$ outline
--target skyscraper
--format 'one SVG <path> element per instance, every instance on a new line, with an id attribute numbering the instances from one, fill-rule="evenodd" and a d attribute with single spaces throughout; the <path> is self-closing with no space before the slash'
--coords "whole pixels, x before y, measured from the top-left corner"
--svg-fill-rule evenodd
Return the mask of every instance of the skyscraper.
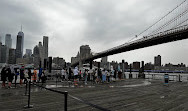
<path id="1" fill-rule="evenodd" d="M 159 55 L 157 56 L 155 56 L 154 59 L 154 65 L 157 66 L 161 66 L 161 56 Z"/>
<path id="2" fill-rule="evenodd" d="M 44 58 L 47 59 L 48 57 L 48 37 L 47 36 L 43 36 L 43 46 L 44 54 Z"/>
<path id="3" fill-rule="evenodd" d="M 6 45 L 1 45 L 1 61 L 0 62 L 2 63 L 6 63 L 7 62 L 6 59 L 7 55 L 6 57 L 7 52 L 6 54 L 7 49 Z"/>
<path id="4" fill-rule="evenodd" d="M 12 47 L 12 43 L 11 34 L 6 34 L 5 39 L 5 45 L 8 47 L 6 48 L 11 48 Z"/>
<path id="5" fill-rule="evenodd" d="M 6 53 L 6 63 L 8 63 L 9 57 L 9 50 L 12 46 L 12 43 L 11 34 L 6 34 L 5 37 L 5 44 L 7 48 Z"/>
<path id="6" fill-rule="evenodd" d="M 0 35 L 0 43 L 2 43 L 2 37 Z"/>
<path id="7" fill-rule="evenodd" d="M 40 63 L 40 53 L 39 55 L 40 51 L 39 53 L 39 47 L 36 45 L 33 50 L 34 62 L 35 69 L 36 68 L 38 68 Z"/>
<path id="8" fill-rule="evenodd" d="M 16 58 L 22 58 L 23 56 L 23 49 L 24 45 L 23 47 L 24 43 L 24 33 L 21 31 L 20 31 L 17 36 L 16 50 Z"/>
<path id="9" fill-rule="evenodd" d="M 15 64 L 16 63 L 16 59 L 15 52 L 17 50 L 10 48 L 9 51 L 9 58 L 8 63 L 11 64 Z"/>

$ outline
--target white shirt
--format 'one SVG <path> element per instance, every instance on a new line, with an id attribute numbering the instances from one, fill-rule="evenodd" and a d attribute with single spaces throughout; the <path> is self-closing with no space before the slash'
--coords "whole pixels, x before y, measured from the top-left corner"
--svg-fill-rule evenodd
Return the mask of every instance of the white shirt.
<path id="1" fill-rule="evenodd" d="M 65 75 L 65 70 L 63 68 L 61 71 L 62 76 L 63 75 Z"/>
<path id="2" fill-rule="evenodd" d="M 77 66 L 74 70 L 74 75 L 78 75 L 79 72 Z"/>

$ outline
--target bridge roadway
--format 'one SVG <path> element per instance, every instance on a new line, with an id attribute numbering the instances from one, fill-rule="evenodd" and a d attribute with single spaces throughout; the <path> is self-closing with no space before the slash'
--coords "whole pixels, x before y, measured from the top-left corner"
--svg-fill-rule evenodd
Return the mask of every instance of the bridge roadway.
<path id="1" fill-rule="evenodd" d="M 155 45 L 171 42 L 180 40 L 187 39 L 188 37 L 188 25 L 183 25 L 185 26 L 182 26 L 168 30 L 152 35 L 148 36 L 144 36 L 143 38 L 130 42 L 131 43 L 126 43 L 116 47 L 112 48 L 108 50 L 97 53 L 94 55 L 90 57 L 82 59 L 81 61 L 92 61 L 92 60 L 107 56 L 116 54 L 133 50 L 138 49 Z M 72 66 L 78 65 L 79 63 L 79 61 L 78 61 L 74 63 L 73 62 Z"/>

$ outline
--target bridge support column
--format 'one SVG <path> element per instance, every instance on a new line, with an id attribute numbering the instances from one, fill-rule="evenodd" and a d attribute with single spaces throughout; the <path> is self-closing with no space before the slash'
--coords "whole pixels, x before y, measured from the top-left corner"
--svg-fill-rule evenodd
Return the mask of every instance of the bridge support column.
<path id="1" fill-rule="evenodd" d="M 124 62 L 126 61 L 122 60 L 122 70 L 123 78 L 127 78 L 125 76 L 125 67 Z"/>
<path id="2" fill-rule="evenodd" d="M 130 63 L 130 71 L 129 78 L 132 78 L 132 65 Z"/>
<path id="3" fill-rule="evenodd" d="M 93 60 L 90 60 L 90 69 L 92 69 L 92 64 Z"/>

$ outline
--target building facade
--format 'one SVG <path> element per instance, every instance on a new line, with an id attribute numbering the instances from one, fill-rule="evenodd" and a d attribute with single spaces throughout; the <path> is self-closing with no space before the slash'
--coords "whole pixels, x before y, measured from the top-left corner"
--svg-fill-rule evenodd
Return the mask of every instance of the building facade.
<path id="1" fill-rule="evenodd" d="M 16 58 L 22 58 L 23 57 L 23 53 L 24 41 L 24 33 L 21 31 L 20 31 L 17 36 L 16 49 Z"/>
<path id="2" fill-rule="evenodd" d="M 133 69 L 137 69 L 136 70 L 140 69 L 140 62 L 133 62 Z"/>
<path id="3" fill-rule="evenodd" d="M 16 56 L 15 53 L 16 55 L 16 50 L 11 48 L 9 50 L 9 57 L 8 64 L 16 64 Z"/>
<path id="4" fill-rule="evenodd" d="M 155 56 L 154 59 L 154 65 L 157 66 L 161 66 L 161 56 L 159 55 L 157 56 Z"/>
<path id="5" fill-rule="evenodd" d="M 43 48 L 44 52 L 44 58 L 47 59 L 48 57 L 48 37 L 47 36 L 43 36 L 43 46 L 44 50 Z"/>
<path id="6" fill-rule="evenodd" d="M 7 57 L 6 53 L 7 55 L 6 51 L 7 53 L 7 49 L 6 45 L 1 45 L 1 63 L 6 63 L 7 61 L 6 62 L 7 58 L 6 60 Z"/>

